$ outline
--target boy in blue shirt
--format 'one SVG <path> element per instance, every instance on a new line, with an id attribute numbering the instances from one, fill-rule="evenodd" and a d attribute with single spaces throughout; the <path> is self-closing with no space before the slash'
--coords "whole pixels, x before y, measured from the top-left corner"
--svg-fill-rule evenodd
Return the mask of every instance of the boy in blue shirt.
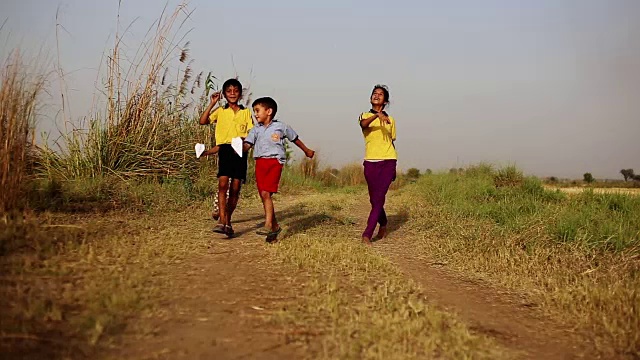
<path id="1" fill-rule="evenodd" d="M 262 200 L 265 213 L 265 227 L 256 232 L 260 235 L 267 235 L 266 242 L 275 242 L 281 229 L 277 222 L 271 194 L 277 193 L 281 175 L 286 159 L 285 145 L 285 138 L 292 142 L 300 148 L 308 158 L 313 158 L 315 152 L 307 147 L 299 138 L 298 134 L 286 124 L 274 118 L 277 111 L 277 103 L 271 97 L 264 97 L 255 100 L 252 105 L 258 125 L 252 128 L 245 139 L 243 148 L 245 152 L 254 147 L 253 155 L 255 159 L 255 171 L 257 187 Z"/>

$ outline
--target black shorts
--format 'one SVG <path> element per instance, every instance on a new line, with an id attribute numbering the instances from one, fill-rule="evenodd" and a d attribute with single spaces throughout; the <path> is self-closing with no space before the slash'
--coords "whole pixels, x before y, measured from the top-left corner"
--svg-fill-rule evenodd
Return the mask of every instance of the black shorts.
<path id="1" fill-rule="evenodd" d="M 218 172 L 217 177 L 225 176 L 234 179 L 238 179 L 244 181 L 246 180 L 247 170 L 247 163 L 248 153 L 243 151 L 243 156 L 241 157 L 235 152 L 230 144 L 222 144 L 219 149 L 218 156 Z"/>

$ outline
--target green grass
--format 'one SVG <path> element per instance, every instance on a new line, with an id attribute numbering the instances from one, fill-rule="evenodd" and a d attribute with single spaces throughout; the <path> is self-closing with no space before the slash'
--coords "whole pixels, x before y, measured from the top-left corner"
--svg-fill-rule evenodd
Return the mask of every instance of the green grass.
<path id="1" fill-rule="evenodd" d="M 590 248 L 619 251 L 629 248 L 637 247 L 640 243 L 640 198 L 616 194 L 598 194 L 588 191 L 579 195 L 569 196 L 557 190 L 546 190 L 538 179 L 530 177 L 521 179 L 516 186 L 496 186 L 495 179 L 498 175 L 472 173 L 463 175 L 439 174 L 423 177 L 418 184 L 419 191 L 430 200 L 435 202 L 458 214 L 492 221 L 502 229 L 513 232 L 524 231 L 533 224 L 542 222 L 548 225 L 544 227 L 549 236 L 559 242 L 569 242 Z M 510 181 L 501 179 L 501 183 Z"/>

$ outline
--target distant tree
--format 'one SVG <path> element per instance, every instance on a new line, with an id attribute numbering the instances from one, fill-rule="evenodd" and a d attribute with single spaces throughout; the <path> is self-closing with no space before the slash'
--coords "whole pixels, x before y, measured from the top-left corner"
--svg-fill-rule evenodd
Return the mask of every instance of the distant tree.
<path id="1" fill-rule="evenodd" d="M 407 170 L 406 176 L 411 179 L 418 179 L 420 176 L 420 170 L 416 168 L 411 168 Z"/>
<path id="2" fill-rule="evenodd" d="M 595 180 L 591 173 L 588 172 L 584 174 L 583 177 L 584 182 L 589 183 L 591 183 L 595 181 Z"/>
<path id="3" fill-rule="evenodd" d="M 621 169 L 620 172 L 624 179 L 624 181 L 628 181 L 629 177 L 628 172 L 627 174 L 627 169 Z"/>
<path id="4" fill-rule="evenodd" d="M 548 179 L 548 182 L 551 183 L 556 183 L 558 182 L 558 178 L 554 176 L 550 176 Z"/>
<path id="5" fill-rule="evenodd" d="M 624 178 L 625 182 L 626 181 L 630 179 L 634 179 L 635 176 L 634 171 L 633 169 L 621 169 L 620 172 Z"/>
<path id="6" fill-rule="evenodd" d="M 631 178 L 635 181 L 640 181 L 640 175 L 635 175 Z"/>
<path id="7" fill-rule="evenodd" d="M 430 175 L 432 174 L 432 170 L 430 169 L 426 169 L 425 174 Z"/>
<path id="8" fill-rule="evenodd" d="M 452 167 L 449 171 L 450 174 L 457 174 L 458 170 L 459 169 L 453 168 Z"/>

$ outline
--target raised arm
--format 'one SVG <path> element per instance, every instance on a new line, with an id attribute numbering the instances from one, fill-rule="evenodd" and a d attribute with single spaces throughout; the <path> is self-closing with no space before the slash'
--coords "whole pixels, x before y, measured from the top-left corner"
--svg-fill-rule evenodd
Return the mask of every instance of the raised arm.
<path id="1" fill-rule="evenodd" d="M 365 119 L 364 120 L 361 114 L 360 121 L 360 125 L 362 129 L 369 127 L 372 122 L 376 119 L 380 119 L 381 124 L 390 124 L 389 116 L 383 111 L 381 111 L 381 112 L 373 114 L 372 116 Z"/>
<path id="2" fill-rule="evenodd" d="M 199 120 L 199 124 L 202 125 L 206 125 L 210 123 L 210 116 L 212 111 L 220 98 L 220 92 L 216 92 L 211 95 L 211 101 L 210 103 L 202 114 Z"/>
<path id="3" fill-rule="evenodd" d="M 373 116 L 364 119 L 362 115 L 361 115 L 359 119 L 360 125 L 361 128 L 364 129 L 368 127 L 374 120 L 378 118 L 378 114 L 371 115 Z"/>

